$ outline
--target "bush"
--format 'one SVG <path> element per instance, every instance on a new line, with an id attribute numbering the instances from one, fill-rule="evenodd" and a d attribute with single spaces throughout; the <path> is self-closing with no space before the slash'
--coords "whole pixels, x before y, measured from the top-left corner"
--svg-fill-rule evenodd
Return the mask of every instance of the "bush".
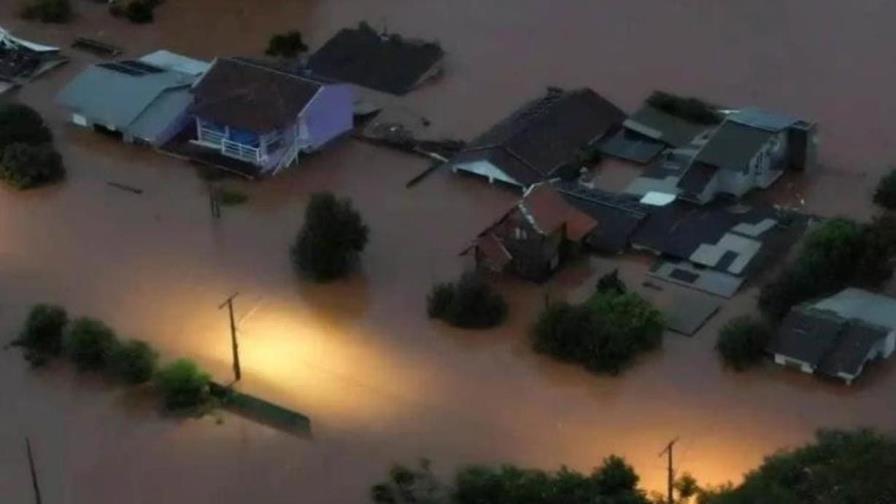
<path id="1" fill-rule="evenodd" d="M 24 19 L 33 20 L 38 20 L 45 23 L 65 23 L 71 20 L 73 13 L 69 0 L 30 0 L 26 2 L 21 11 L 21 15 Z"/>
<path id="2" fill-rule="evenodd" d="M 0 165 L 0 178 L 16 189 L 29 189 L 59 181 L 65 177 L 65 171 L 60 154 L 49 144 L 31 145 L 23 143 L 15 143 L 5 147 Z"/>
<path id="3" fill-rule="evenodd" d="M 269 56 L 288 58 L 294 58 L 307 51 L 308 47 L 303 40 L 302 34 L 298 31 L 290 31 L 283 34 L 276 34 L 270 39 L 268 47 L 265 53 Z"/>
<path id="4" fill-rule="evenodd" d="M 26 349 L 26 359 L 35 364 L 39 364 L 48 357 L 58 356 L 62 351 L 64 330 L 69 321 L 66 311 L 62 308 L 54 305 L 38 304 L 31 309 L 20 334 L 15 343 Z"/>
<path id="5" fill-rule="evenodd" d="M 195 363 L 187 359 L 180 359 L 162 368 L 156 375 L 156 383 L 163 397 L 165 407 L 170 410 L 179 410 L 193 408 L 203 405 L 208 401 L 210 396 L 209 392 L 210 376 L 200 370 Z"/>
<path id="6" fill-rule="evenodd" d="M 722 115 L 718 112 L 717 107 L 713 105 L 696 98 L 690 97 L 682 97 L 672 94 L 659 91 L 655 91 L 647 100 L 648 105 L 674 116 L 701 124 L 716 124 L 722 121 Z"/>
<path id="7" fill-rule="evenodd" d="M 849 285 L 856 284 L 872 288 L 879 286 L 893 275 L 893 259 L 896 254 L 896 217 L 882 216 L 868 224 L 862 225 L 847 219 L 831 219 L 818 226 L 807 235 L 795 261 L 782 271 L 777 278 L 762 287 L 759 299 L 759 307 L 767 317 L 775 321 L 783 318 L 793 306 L 816 297 L 828 295 L 838 291 Z"/>
<path id="8" fill-rule="evenodd" d="M 141 384 L 150 380 L 155 373 L 158 355 L 146 342 L 134 340 L 115 345 L 109 357 L 110 370 L 117 376 L 129 384 Z"/>
<path id="9" fill-rule="evenodd" d="M 896 210 L 896 169 L 892 170 L 880 180 L 873 198 L 874 203 L 888 210 Z"/>
<path id="10" fill-rule="evenodd" d="M 455 284 L 436 284 L 427 299 L 427 310 L 430 317 L 441 319 L 455 326 L 465 328 L 487 328 L 497 326 L 506 318 L 507 310 L 507 305 L 502 296 L 477 274 L 473 273 L 465 273 Z"/>
<path id="11" fill-rule="evenodd" d="M 313 280 L 322 282 L 336 279 L 344 276 L 348 273 L 367 243 L 369 231 L 349 199 L 337 199 L 332 193 L 318 193 L 313 195 L 306 211 L 304 224 L 291 250 L 292 261 L 298 270 Z"/>
<path id="12" fill-rule="evenodd" d="M 736 370 L 741 371 L 760 362 L 764 355 L 765 349 L 771 335 L 770 329 L 764 322 L 756 320 L 748 316 L 744 316 L 730 320 L 720 331 L 717 343 L 716 349 L 726 364 Z"/>
<path id="13" fill-rule="evenodd" d="M 8 146 L 15 143 L 23 143 L 31 145 L 45 144 L 52 141 L 52 135 L 42 118 L 35 110 L 26 105 L 15 103 L 0 104 L 0 153 Z"/>
<path id="14" fill-rule="evenodd" d="M 599 293 L 611 293 L 622 294 L 627 292 L 627 287 L 623 281 L 619 278 L 618 269 L 614 269 L 613 271 L 604 275 L 599 279 L 595 290 Z"/>
<path id="15" fill-rule="evenodd" d="M 142 0 L 131 0 L 126 6 L 124 10 L 124 16 L 130 21 L 137 24 L 151 23 L 154 19 L 154 6 L 152 3 Z"/>
<path id="16" fill-rule="evenodd" d="M 548 354 L 562 360 L 577 362 L 595 372 L 618 373 L 633 361 L 638 354 L 655 349 L 661 342 L 665 324 L 661 313 L 635 293 L 604 292 L 597 294 L 582 306 L 563 303 L 549 305 L 541 315 L 534 328 L 534 349 L 538 352 Z"/>
<path id="17" fill-rule="evenodd" d="M 82 317 L 72 322 L 65 343 L 65 349 L 80 371 L 105 369 L 109 363 L 112 352 L 118 344 L 115 332 L 102 322 L 91 318 Z"/>

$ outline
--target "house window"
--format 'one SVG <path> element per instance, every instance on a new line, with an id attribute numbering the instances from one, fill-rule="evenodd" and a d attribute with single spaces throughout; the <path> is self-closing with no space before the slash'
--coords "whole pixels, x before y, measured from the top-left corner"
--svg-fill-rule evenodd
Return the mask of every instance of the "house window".
<path id="1" fill-rule="evenodd" d="M 520 240 L 524 240 L 527 238 L 527 234 L 525 230 L 521 227 L 517 227 L 516 229 L 515 227 L 514 235 L 515 239 Z"/>

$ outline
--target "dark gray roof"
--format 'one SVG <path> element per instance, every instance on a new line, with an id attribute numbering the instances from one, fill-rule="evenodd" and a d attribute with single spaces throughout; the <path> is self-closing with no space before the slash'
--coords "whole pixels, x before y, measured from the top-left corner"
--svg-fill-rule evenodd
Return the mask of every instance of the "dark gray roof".
<path id="1" fill-rule="evenodd" d="M 684 175 L 678 182 L 677 187 L 681 189 L 685 194 L 696 196 L 700 195 L 706 188 L 710 181 L 715 177 L 718 172 L 718 167 L 702 163 L 694 162 L 688 169 Z"/>
<path id="2" fill-rule="evenodd" d="M 653 139 L 628 129 L 623 128 L 613 135 L 600 142 L 599 149 L 602 154 L 642 164 L 648 163 L 656 157 L 667 146 L 663 142 Z"/>
<path id="3" fill-rule="evenodd" d="M 797 308 L 792 310 L 784 320 L 769 344 L 768 351 L 801 361 L 817 367 L 827 355 L 835 349 L 839 341 L 841 331 L 845 322 L 840 318 L 813 311 Z"/>
<path id="4" fill-rule="evenodd" d="M 590 247 L 600 252 L 613 253 L 619 253 L 628 249 L 630 237 L 638 226 L 648 215 L 644 206 L 639 203 L 637 198 L 628 195 L 609 192 L 584 186 L 575 182 L 555 182 L 555 187 L 568 202 L 597 221 L 598 225 L 586 238 L 585 243 Z"/>
<path id="5" fill-rule="evenodd" d="M 643 134 L 648 132 L 639 126 L 647 127 L 658 134 L 655 139 L 674 147 L 680 147 L 690 143 L 697 135 L 710 128 L 706 125 L 695 123 L 679 117 L 672 115 L 648 105 L 644 106 L 632 115 L 626 123 L 626 127 Z"/>
<path id="6" fill-rule="evenodd" d="M 220 58 L 215 61 L 210 69 L 196 84 L 193 89 L 195 100 L 194 112 L 204 119 L 224 125 L 256 132 L 266 132 L 291 124 L 323 85 L 319 82 L 248 61 L 231 58 Z"/>
<path id="7" fill-rule="evenodd" d="M 442 48 L 436 43 L 412 40 L 395 35 L 382 35 L 364 24 L 355 29 L 343 29 L 330 39 L 316 52 L 310 57 L 309 66 L 314 72 L 331 78 L 353 83 L 365 87 L 397 95 L 405 94 L 414 88 L 424 76 L 440 63 L 444 55 Z"/>
<path id="8" fill-rule="evenodd" d="M 774 132 L 779 132 L 803 121 L 792 117 L 777 113 L 771 113 L 755 107 L 748 107 L 729 115 L 729 119 L 741 124 Z"/>
<path id="9" fill-rule="evenodd" d="M 761 148 L 774 134 L 773 132 L 748 126 L 732 121 L 725 121 L 713 134 L 709 140 L 698 153 L 696 161 L 724 169 L 737 170 L 746 170 L 749 162 Z"/>
<path id="10" fill-rule="evenodd" d="M 889 333 L 886 329 L 866 324 L 856 321 L 851 321 L 845 325 L 845 329 L 836 345 L 820 362 L 818 370 L 827 375 L 835 377 L 842 373 L 855 376 L 859 373 L 873 347 Z"/>
<path id="11" fill-rule="evenodd" d="M 472 141 L 453 162 L 486 159 L 492 160 L 499 168 L 512 178 L 526 185 L 550 178 L 556 171 L 574 161 L 581 150 L 610 132 L 624 120 L 625 114 L 616 106 L 588 88 L 571 91 L 551 90 L 544 96 L 527 104 Z"/>

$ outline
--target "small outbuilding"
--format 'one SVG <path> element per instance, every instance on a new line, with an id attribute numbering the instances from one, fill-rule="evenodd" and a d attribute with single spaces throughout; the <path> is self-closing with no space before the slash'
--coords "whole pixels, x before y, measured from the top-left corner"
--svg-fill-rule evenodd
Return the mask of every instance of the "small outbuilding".
<path id="1" fill-rule="evenodd" d="M 814 303 L 794 308 L 785 319 L 767 348 L 777 364 L 795 368 L 810 374 L 818 374 L 843 380 L 849 385 L 861 374 L 869 362 L 890 357 L 896 349 L 896 299 L 891 298 L 859 289 L 851 288 Z"/>

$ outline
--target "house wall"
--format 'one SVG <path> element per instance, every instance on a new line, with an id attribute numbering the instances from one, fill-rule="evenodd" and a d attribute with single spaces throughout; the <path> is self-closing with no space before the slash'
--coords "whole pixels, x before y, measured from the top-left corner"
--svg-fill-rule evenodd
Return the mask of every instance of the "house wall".
<path id="1" fill-rule="evenodd" d="M 754 157 L 751 161 L 750 166 L 750 170 L 753 174 L 755 186 L 762 188 L 767 188 L 779 178 L 787 167 L 789 156 L 789 146 L 786 132 L 781 132 L 772 137 Z"/>
<path id="2" fill-rule="evenodd" d="M 781 354 L 775 354 L 774 359 L 775 363 L 783 366 L 796 368 L 807 374 L 814 374 L 814 369 L 809 363 L 788 357 Z"/>
<path id="3" fill-rule="evenodd" d="M 485 177 L 492 183 L 496 180 L 510 184 L 522 188 L 522 185 L 515 180 L 508 176 L 496 166 L 486 160 L 467 163 L 456 164 L 452 165 L 452 172 L 463 171 Z"/>
<path id="4" fill-rule="evenodd" d="M 720 168 L 717 178 L 718 184 L 716 192 L 723 192 L 732 194 L 739 197 L 743 195 L 750 190 L 753 186 L 752 176 L 750 171 L 743 171 L 726 168 Z"/>
<path id="5" fill-rule="evenodd" d="M 354 95 L 350 86 L 342 84 L 328 85 L 322 87 L 300 115 L 300 133 L 307 133 L 308 151 L 315 150 L 327 143 L 345 134 L 353 128 L 353 106 Z"/>

